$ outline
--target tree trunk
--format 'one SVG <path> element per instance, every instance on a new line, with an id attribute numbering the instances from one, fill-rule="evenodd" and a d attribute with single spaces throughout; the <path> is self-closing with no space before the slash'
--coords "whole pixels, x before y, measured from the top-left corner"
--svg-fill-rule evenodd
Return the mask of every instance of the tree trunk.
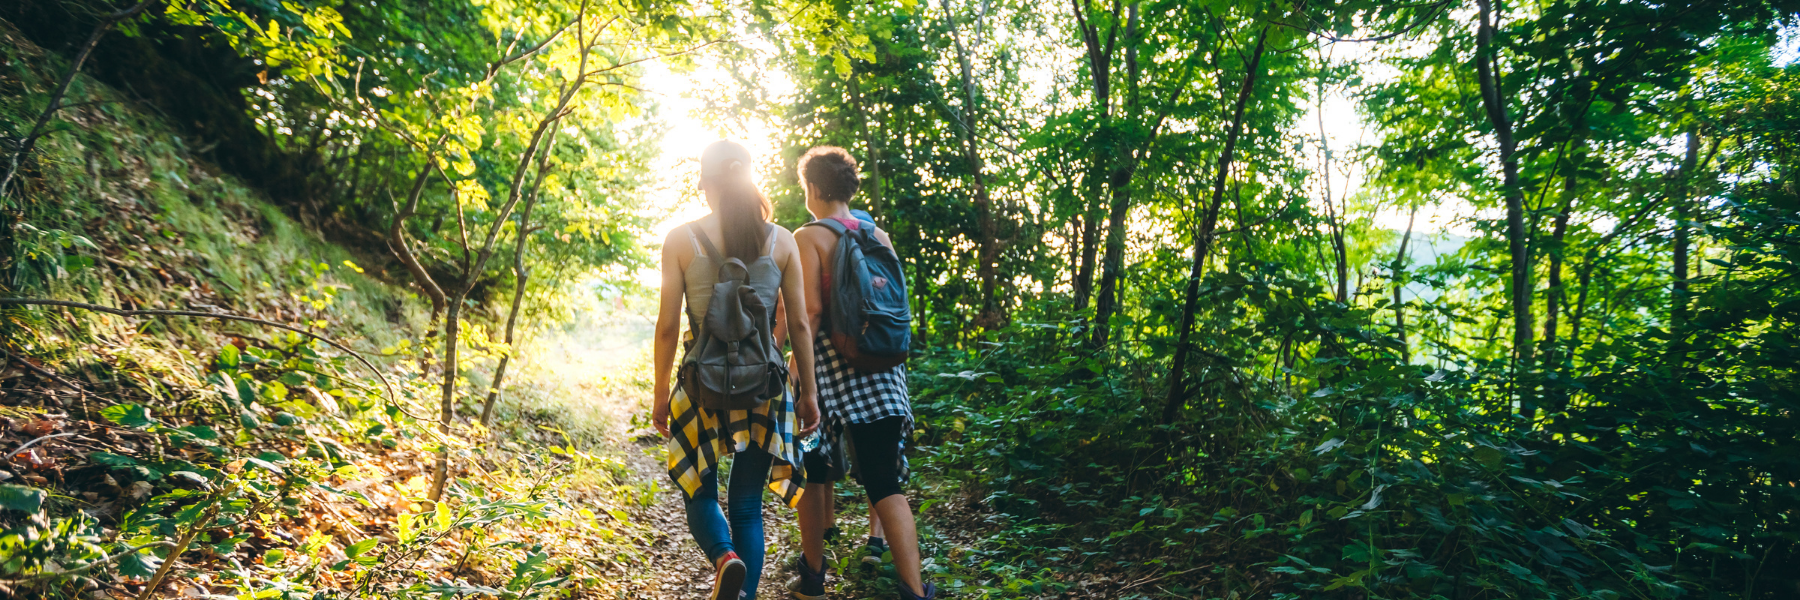
<path id="1" fill-rule="evenodd" d="M 1259 74 L 1269 29 L 1266 25 L 1260 33 L 1235 102 L 1231 124 L 1216 169 L 1211 201 L 1204 209 L 1206 213 L 1195 236 L 1191 270 L 1185 286 L 1183 310 L 1169 376 L 1169 384 L 1161 417 L 1164 424 L 1173 422 L 1186 400 L 1184 381 L 1189 341 L 1194 324 L 1197 307 L 1200 280 L 1207 255 L 1213 242 L 1219 212 L 1232 163 L 1235 146 L 1242 131 L 1248 102 Z"/>
<path id="2" fill-rule="evenodd" d="M 1107 223 L 1106 246 L 1098 292 L 1095 298 L 1096 311 L 1092 329 L 1091 344 L 1096 348 L 1103 348 L 1110 342 L 1110 318 L 1116 311 L 1120 295 L 1117 290 L 1123 267 L 1123 255 L 1125 248 L 1125 223 L 1130 207 L 1130 191 L 1129 184 L 1132 174 L 1130 170 L 1122 168 L 1112 173 L 1110 180 L 1111 200 Z"/>
<path id="3" fill-rule="evenodd" d="M 877 218 L 881 217 L 884 205 L 883 196 L 883 182 L 881 171 L 880 154 L 871 130 L 872 113 L 865 103 L 857 76 L 853 73 L 848 79 L 852 102 L 860 117 L 860 130 L 865 146 L 866 163 L 870 171 L 868 191 L 870 213 Z"/>
<path id="4" fill-rule="evenodd" d="M 1565 237 L 1576 193 L 1577 180 L 1573 164 L 1566 167 L 1569 171 L 1565 174 L 1562 204 L 1554 218 L 1553 228 L 1549 246 L 1546 250 L 1549 261 L 1545 294 L 1545 320 L 1542 339 L 1552 354 L 1546 361 L 1565 355 L 1554 349 L 1558 337 L 1559 319 L 1565 294 L 1562 275 L 1565 259 Z"/>
<path id="5" fill-rule="evenodd" d="M 1408 256 L 1408 249 L 1418 208 L 1414 206 L 1409 214 L 1408 224 L 1396 254 L 1392 269 L 1393 287 L 1392 291 L 1395 323 L 1395 328 L 1399 339 L 1403 363 L 1411 363 L 1410 344 L 1405 323 L 1403 291 L 1404 287 L 1403 272 Z"/>
<path id="6" fill-rule="evenodd" d="M 508 354 L 502 357 L 498 364 L 480 415 L 480 422 L 485 426 L 489 424 L 492 411 L 499 398 L 513 351 L 516 325 L 530 274 L 525 266 L 524 257 L 530 234 L 535 229 L 531 225 L 531 216 L 540 197 L 540 190 L 549 170 L 549 156 L 558 132 L 552 128 L 544 150 L 539 156 L 536 176 L 520 213 L 513 265 L 516 283 L 505 327 L 504 342 L 508 348 Z"/>
<path id="7" fill-rule="evenodd" d="M 1671 195 L 1674 201 L 1672 218 L 1674 222 L 1671 274 L 1673 282 L 1671 300 L 1671 331 L 1684 326 L 1688 318 L 1688 300 L 1691 236 L 1689 225 L 1693 219 L 1690 203 L 1690 180 L 1698 162 L 1699 139 L 1696 131 L 1691 127 L 1686 133 L 1686 150 L 1674 184 L 1676 188 Z"/>
<path id="8" fill-rule="evenodd" d="M 985 180 L 985 167 L 974 130 L 977 109 L 971 59 L 960 35 L 950 0 L 940 0 L 959 62 L 964 101 L 963 111 L 959 118 L 965 158 L 972 175 L 973 188 L 978 217 L 977 264 L 980 309 L 974 322 L 977 326 L 986 329 L 996 328 L 1005 323 L 1005 316 L 1000 307 L 997 299 L 999 239 L 992 199 Z"/>
<path id="9" fill-rule="evenodd" d="M 1074 309 L 1078 313 L 1086 310 L 1089 306 L 1098 247 L 1099 227 L 1098 215 L 1094 214 L 1094 197 L 1098 192 L 1091 192 L 1088 198 L 1086 210 L 1080 217 L 1080 264 L 1073 283 L 1075 302 Z"/>
<path id="10" fill-rule="evenodd" d="M 1074 286 L 1077 311 L 1085 311 L 1092 300 L 1093 284 L 1097 265 L 1102 215 L 1101 187 L 1107 156 L 1105 149 L 1096 144 L 1092 147 L 1087 174 L 1083 179 L 1086 190 L 1082 235 L 1081 262 Z M 1087 0 L 1070 0 L 1093 83 L 1093 104 L 1097 117 L 1094 122 L 1104 127 L 1110 121 L 1110 69 L 1116 41 L 1118 7 L 1115 2 L 1113 25 L 1109 28 L 1104 44 L 1099 33 L 1088 18 Z M 1103 328 L 1104 322 L 1097 317 L 1090 322 L 1090 329 Z"/>
<path id="11" fill-rule="evenodd" d="M 1519 183 L 1515 140 L 1495 64 L 1493 43 L 1494 27 L 1491 0 L 1477 0 L 1479 20 L 1475 61 L 1483 104 L 1496 138 L 1507 217 L 1507 238 L 1511 264 L 1510 301 L 1513 314 L 1513 347 L 1516 374 L 1529 366 L 1534 352 L 1534 335 L 1532 304 L 1531 261 L 1526 230 L 1522 188 Z M 1535 409 L 1525 405 L 1526 410 Z"/>
<path id="12" fill-rule="evenodd" d="M 1335 282 L 1335 300 L 1340 303 L 1349 303 L 1348 269 L 1347 250 L 1344 238 L 1343 229 L 1334 201 L 1331 183 L 1331 156 L 1324 117 L 1324 70 L 1326 65 L 1321 65 L 1317 86 L 1317 93 L 1315 100 L 1318 104 L 1316 114 L 1320 135 L 1320 163 L 1328 230 L 1333 249 Z"/>
<path id="13" fill-rule="evenodd" d="M 1110 197 L 1104 258 L 1101 262 L 1102 273 L 1097 296 L 1091 343 L 1094 348 L 1104 348 L 1110 341 L 1110 320 L 1122 302 L 1121 283 L 1123 276 L 1126 235 L 1125 224 L 1131 208 L 1131 182 L 1136 170 L 1135 150 L 1114 148 L 1112 153 L 1115 164 L 1108 178 Z M 1137 60 L 1138 3 L 1132 3 L 1128 8 L 1125 36 L 1126 83 L 1128 91 L 1126 117 L 1136 119 L 1140 110 L 1138 95 L 1140 73 Z"/>

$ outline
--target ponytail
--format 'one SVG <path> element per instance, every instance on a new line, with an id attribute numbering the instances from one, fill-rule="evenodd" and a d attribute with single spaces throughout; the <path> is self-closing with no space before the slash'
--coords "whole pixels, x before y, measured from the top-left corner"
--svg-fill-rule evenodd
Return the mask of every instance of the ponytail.
<path id="1" fill-rule="evenodd" d="M 767 241 L 768 229 L 766 225 L 772 215 L 772 207 L 766 196 L 756 187 L 751 178 L 749 152 L 742 145 L 729 141 L 722 140 L 708 146 L 702 154 L 702 180 L 714 193 L 715 209 L 719 219 L 722 237 L 722 251 L 729 256 L 748 263 L 760 256 Z"/>

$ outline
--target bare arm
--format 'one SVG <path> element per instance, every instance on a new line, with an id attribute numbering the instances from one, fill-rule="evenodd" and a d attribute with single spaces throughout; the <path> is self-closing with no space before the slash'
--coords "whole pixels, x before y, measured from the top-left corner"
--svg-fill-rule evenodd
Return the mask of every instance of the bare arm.
<path id="1" fill-rule="evenodd" d="M 681 256 L 686 246 L 682 242 L 686 231 L 682 228 L 678 228 L 669 234 L 664 243 L 662 253 L 660 301 L 654 336 L 654 392 L 653 422 L 660 433 L 667 436 L 671 387 L 671 378 L 677 345 L 679 341 L 681 312 L 685 288 Z"/>
<path id="2" fill-rule="evenodd" d="M 825 309 L 822 285 L 825 259 L 821 249 L 834 247 L 837 238 L 834 234 L 820 227 L 806 227 L 797 231 L 794 236 L 799 248 L 799 260 L 804 281 L 805 312 L 802 316 L 813 331 L 817 331 L 822 325 L 822 319 Z"/>
<path id="3" fill-rule="evenodd" d="M 788 339 L 792 341 L 794 361 L 797 368 L 794 376 L 799 385 L 798 414 L 802 419 L 800 436 L 810 434 L 819 424 L 815 368 L 810 319 L 808 318 L 809 292 L 804 275 L 805 267 L 800 250 L 793 235 L 784 229 L 777 228 L 776 252 L 779 256 L 783 274 L 781 289 L 781 301 L 787 327 Z"/>

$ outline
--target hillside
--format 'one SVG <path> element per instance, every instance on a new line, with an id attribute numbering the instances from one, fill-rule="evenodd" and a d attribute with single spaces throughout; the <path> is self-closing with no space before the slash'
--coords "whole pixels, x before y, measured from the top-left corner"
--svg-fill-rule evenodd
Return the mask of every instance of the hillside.
<path id="1" fill-rule="evenodd" d="M 632 553 L 617 549 L 633 536 L 609 484 L 622 465 L 569 447 L 543 448 L 535 442 L 482 450 L 455 490 L 457 500 L 422 509 L 412 502 L 430 458 L 431 431 L 406 413 L 429 412 L 406 351 L 422 320 L 419 302 L 370 266 L 387 262 L 348 252 L 302 227 L 253 188 L 194 158 L 183 136 L 126 96 L 83 76 L 73 85 L 67 126 L 44 139 L 6 206 L 4 296 L 71 300 L 127 309 L 167 309 L 251 316 L 319 333 L 366 354 L 401 393 L 390 402 L 373 375 L 336 350 L 280 329 L 202 317 L 124 318 L 60 306 L 0 309 L 6 363 L 0 374 L 0 441 L 12 458 L 0 471 L 3 488 L 6 513 L 0 552 L 10 559 L 6 573 L 44 573 L 0 583 L 0 593 L 25 598 L 90 589 L 98 597 L 143 591 L 147 586 L 212 593 L 406 587 L 436 566 L 470 585 L 522 590 L 571 575 L 587 586 Z M 68 66 L 0 23 L 0 51 L 6 66 L 0 88 L 0 121 L 28 124 L 46 86 Z M 555 541 L 531 541 L 546 522 L 565 530 Z M 125 546 L 162 552 L 167 562 L 148 552 L 120 556 Z M 563 577 L 550 577 L 577 557 L 585 559 Z M 215 515 L 230 515 L 231 526 L 208 524 Z M 159 565 L 179 566 L 159 577 Z"/>

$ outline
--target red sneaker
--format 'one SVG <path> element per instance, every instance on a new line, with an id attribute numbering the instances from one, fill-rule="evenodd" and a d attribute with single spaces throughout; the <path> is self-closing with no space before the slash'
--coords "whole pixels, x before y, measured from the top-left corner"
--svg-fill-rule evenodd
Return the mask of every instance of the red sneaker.
<path id="1" fill-rule="evenodd" d="M 747 572 L 745 563 L 741 560 L 735 552 L 728 552 L 719 559 L 716 568 L 715 583 L 711 600 L 738 600 L 741 593 Z"/>

